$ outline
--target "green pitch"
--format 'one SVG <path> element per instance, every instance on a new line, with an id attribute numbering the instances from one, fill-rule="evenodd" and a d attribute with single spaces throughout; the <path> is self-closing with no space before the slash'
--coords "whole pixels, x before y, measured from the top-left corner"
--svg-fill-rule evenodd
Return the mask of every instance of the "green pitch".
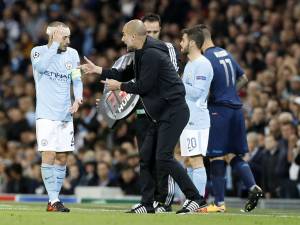
<path id="1" fill-rule="evenodd" d="M 146 215 L 130 214 L 125 214 L 124 211 L 130 207 L 128 205 L 106 204 L 78 204 L 66 205 L 71 208 L 71 213 L 59 213 L 47 212 L 45 211 L 46 205 L 38 203 L 6 203 L 0 202 L 0 225 L 44 225 L 48 224 L 55 225 L 136 225 L 154 225 L 158 224 L 167 225 L 188 225 L 192 224 L 207 225 L 244 225 L 248 224 L 261 225 L 278 225 L 282 224 L 287 225 L 300 225 L 300 212 L 289 210 L 275 210 L 265 209 L 267 210 L 256 209 L 251 213 L 243 213 L 239 212 L 239 209 L 229 209 L 227 213 L 217 214 L 210 214 L 176 215 L 175 213 Z"/>

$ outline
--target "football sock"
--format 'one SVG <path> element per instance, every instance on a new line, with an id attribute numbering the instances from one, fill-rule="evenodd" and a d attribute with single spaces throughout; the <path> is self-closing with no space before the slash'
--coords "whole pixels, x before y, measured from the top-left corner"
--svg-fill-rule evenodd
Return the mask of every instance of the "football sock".
<path id="1" fill-rule="evenodd" d="M 215 200 L 214 201 L 215 204 L 217 205 L 224 204 L 225 186 L 225 177 L 226 171 L 225 164 L 224 160 L 214 160 L 210 162 L 211 170 L 211 174 L 212 188 Z"/>
<path id="2" fill-rule="evenodd" d="M 241 157 L 237 156 L 231 160 L 230 164 L 234 172 L 238 174 L 240 179 L 241 179 L 248 190 L 256 184 L 254 177 L 248 163 L 244 161 Z"/>
<path id="3" fill-rule="evenodd" d="M 54 173 L 54 165 L 50 165 L 48 164 L 42 163 L 41 168 L 41 172 L 43 181 L 49 197 L 49 201 L 52 203 L 57 199 L 56 188 L 56 183 Z"/>
<path id="4" fill-rule="evenodd" d="M 63 166 L 55 164 L 54 167 L 54 174 L 56 182 L 56 189 L 57 199 L 58 197 L 60 192 L 66 175 L 66 167 L 65 165 Z"/>
<path id="5" fill-rule="evenodd" d="M 191 167 L 187 167 L 187 173 L 191 180 L 193 180 L 193 168 Z"/>
<path id="6" fill-rule="evenodd" d="M 197 168 L 193 169 L 192 174 L 192 180 L 196 187 L 199 192 L 200 195 L 203 196 L 205 195 L 205 193 L 207 178 L 206 171 L 204 167 L 199 167 L 201 168 Z"/>

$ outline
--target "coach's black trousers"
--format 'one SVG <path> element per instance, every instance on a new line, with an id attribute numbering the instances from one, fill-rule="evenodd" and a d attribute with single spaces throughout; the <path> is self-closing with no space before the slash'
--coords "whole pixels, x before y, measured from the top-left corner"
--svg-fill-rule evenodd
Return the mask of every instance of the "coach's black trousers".
<path id="1" fill-rule="evenodd" d="M 156 170 L 156 166 L 155 165 L 151 166 L 151 173 L 153 177 L 154 181 L 153 191 L 152 189 L 149 193 L 154 193 L 154 200 L 158 202 L 165 203 L 163 204 L 168 205 L 172 204 L 172 203 L 174 196 L 175 188 L 175 184 L 173 178 L 169 176 L 164 176 L 160 181 L 160 185 L 158 184 L 158 180 Z M 152 122 L 151 121 L 146 115 L 147 114 L 139 114 L 138 116 L 137 114 L 136 129 L 136 133 L 138 148 L 140 150 L 147 134 L 148 130 L 151 126 Z M 155 164 L 155 154 L 153 154 L 153 159 L 151 159 L 151 164 Z M 149 190 L 152 187 L 148 187 Z"/>
<path id="2" fill-rule="evenodd" d="M 189 108 L 184 100 L 180 102 L 168 102 L 165 109 L 157 123 L 152 123 L 148 130 L 144 141 L 140 151 L 140 174 L 142 189 L 142 204 L 147 205 L 152 205 L 153 201 L 155 182 L 155 176 L 157 176 L 158 186 L 159 190 L 164 188 L 164 182 L 170 174 L 188 199 L 193 200 L 201 198 L 198 191 L 182 166 L 174 158 L 174 149 L 182 132 L 188 121 L 189 117 Z M 156 168 L 156 174 L 152 171 Z"/>

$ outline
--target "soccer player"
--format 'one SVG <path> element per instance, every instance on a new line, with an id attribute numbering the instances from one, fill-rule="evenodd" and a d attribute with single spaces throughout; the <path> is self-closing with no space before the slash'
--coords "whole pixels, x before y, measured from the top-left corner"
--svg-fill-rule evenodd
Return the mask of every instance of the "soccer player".
<path id="1" fill-rule="evenodd" d="M 47 211 L 66 212 L 70 212 L 59 199 L 59 195 L 66 173 L 66 169 L 67 153 L 74 151 L 74 135 L 72 114 L 76 112 L 82 102 L 82 96 L 83 88 L 80 71 L 77 67 L 80 62 L 78 52 L 74 49 L 67 46 L 70 44 L 70 29 L 64 23 L 56 21 L 49 24 L 46 32 L 49 37 L 47 45 L 34 47 L 31 52 L 31 58 L 36 89 L 36 130 L 38 149 L 41 153 L 42 159 L 41 170 L 43 181 L 49 197 Z M 73 89 L 75 100 L 72 105 L 70 93 L 71 83 L 73 84 Z"/>
<path id="2" fill-rule="evenodd" d="M 119 58 L 115 63 L 112 69 L 106 69 L 97 66 L 87 59 L 85 60 L 89 63 L 79 66 L 86 73 L 96 73 L 101 74 L 102 80 L 103 77 L 112 78 L 121 81 L 128 81 L 134 78 L 134 72 L 133 67 L 134 55 L 131 51 L 129 53 Z M 155 180 L 155 186 L 153 186 L 154 191 L 155 189 L 154 204 L 153 205 L 157 213 L 164 212 L 168 212 L 172 211 L 171 205 L 174 197 L 175 191 L 175 182 L 171 176 L 166 176 L 168 177 L 163 177 L 161 181 Z M 136 122 L 136 132 L 138 148 L 141 149 L 146 136 L 147 131 L 151 124 L 151 122 L 146 114 L 145 110 L 141 102 L 137 105 L 136 110 L 137 119 Z M 160 34 L 161 28 L 161 20 L 159 15 L 150 13 L 150 14 L 145 15 L 142 19 L 146 29 L 147 35 L 153 38 L 158 39 Z M 170 59 L 176 71 L 181 75 L 181 63 L 178 51 L 175 48 L 171 43 L 165 42 L 166 47 L 167 46 Z M 158 190 L 158 182 L 162 183 L 160 190 Z M 155 169 L 153 166 L 153 173 L 155 173 Z M 132 49 L 127 49 L 130 51 Z M 142 191 L 144 190 L 142 187 Z"/>
<path id="3" fill-rule="evenodd" d="M 256 206 L 263 193 L 260 187 L 256 183 L 248 163 L 244 161 L 242 157 L 248 150 L 246 136 L 245 123 L 242 108 L 242 104 L 237 91 L 246 84 L 248 80 L 242 69 L 229 52 L 219 47 L 215 46 L 211 38 L 211 34 L 208 28 L 204 25 L 200 25 L 204 39 L 204 43 L 201 49 L 207 59 L 208 58 L 212 65 L 214 74 L 210 89 L 210 93 L 208 103 L 208 107 L 210 114 L 211 123 L 207 153 L 211 160 L 211 177 L 215 199 L 214 204 L 200 210 L 207 212 L 222 212 L 226 211 L 224 202 L 225 182 L 225 161 L 231 165 L 233 171 L 237 173 L 249 191 L 249 196 L 244 208 L 245 213 L 253 210 Z"/>
<path id="4" fill-rule="evenodd" d="M 201 196 L 205 196 L 205 192 L 207 177 L 204 165 L 203 158 L 206 154 L 208 142 L 210 122 L 209 112 L 207 108 L 207 100 L 209 89 L 213 76 L 213 69 L 209 60 L 201 54 L 201 49 L 204 39 L 201 33 L 203 31 L 197 26 L 188 29 L 184 29 L 182 39 L 180 44 L 182 53 L 187 54 L 189 61 L 185 67 L 182 79 L 186 90 L 186 101 L 189 107 L 190 113 L 190 117 L 187 125 L 183 131 L 180 138 L 181 152 L 181 156 L 187 156 L 190 165 L 187 169 L 189 175 L 199 192 Z"/>

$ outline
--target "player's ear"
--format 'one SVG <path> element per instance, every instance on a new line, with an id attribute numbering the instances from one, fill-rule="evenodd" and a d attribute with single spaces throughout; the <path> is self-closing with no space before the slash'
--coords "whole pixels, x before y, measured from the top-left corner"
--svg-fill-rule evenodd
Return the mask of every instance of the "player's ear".
<path id="1" fill-rule="evenodd" d="M 189 46 L 189 48 L 194 46 L 194 41 L 193 40 L 189 40 L 188 44 Z"/>
<path id="2" fill-rule="evenodd" d="M 193 40 L 191 40 L 191 42 L 192 46 L 197 47 L 196 42 Z"/>

